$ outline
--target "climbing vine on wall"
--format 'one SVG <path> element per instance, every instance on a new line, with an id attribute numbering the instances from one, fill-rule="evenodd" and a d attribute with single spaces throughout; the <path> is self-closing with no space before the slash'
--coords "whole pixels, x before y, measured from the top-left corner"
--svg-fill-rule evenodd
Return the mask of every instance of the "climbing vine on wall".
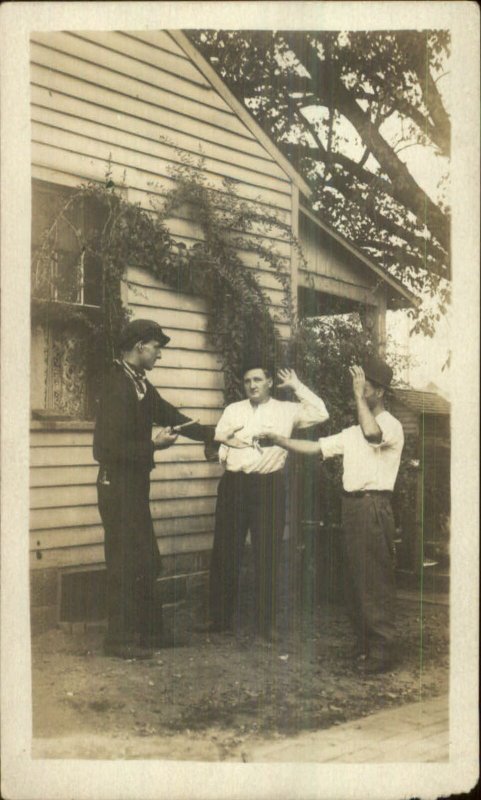
<path id="1" fill-rule="evenodd" d="M 129 266 L 140 267 L 178 291 L 193 293 L 206 299 L 208 308 L 208 335 L 221 356 L 225 379 L 226 402 L 241 396 L 239 373 L 242 364 L 255 355 L 272 362 L 280 356 L 281 344 L 275 322 L 294 323 L 294 311 L 290 288 L 290 259 L 277 253 L 276 245 L 280 240 L 300 250 L 288 224 L 259 202 L 246 201 L 238 195 L 235 181 L 225 179 L 220 189 L 210 184 L 203 169 L 203 159 L 181 156 L 170 172 L 174 187 L 168 193 L 152 186 L 150 209 L 146 209 L 125 199 L 122 186 L 115 186 L 109 166 L 104 185 L 89 183 L 79 185 L 45 231 L 33 260 L 32 271 L 33 314 L 51 318 L 77 319 L 85 324 L 98 375 L 114 355 L 118 334 L 129 314 L 122 303 L 121 286 Z M 58 269 L 58 229 L 60 225 L 69 227 L 76 242 L 76 256 L 70 265 L 69 280 L 78 272 L 80 282 L 88 264 L 100 283 L 100 315 L 77 303 L 54 302 L 58 296 L 65 296 L 64 271 Z M 283 289 L 281 308 L 275 313 L 251 266 L 271 270 Z M 168 222 L 173 217 L 188 219 L 199 231 L 195 243 L 187 244 L 170 233 Z M 93 223 L 86 228 L 76 227 L 72 221 L 73 211 L 78 204 L 87 204 L 94 209 Z M 243 260 L 248 253 L 250 266 Z"/>

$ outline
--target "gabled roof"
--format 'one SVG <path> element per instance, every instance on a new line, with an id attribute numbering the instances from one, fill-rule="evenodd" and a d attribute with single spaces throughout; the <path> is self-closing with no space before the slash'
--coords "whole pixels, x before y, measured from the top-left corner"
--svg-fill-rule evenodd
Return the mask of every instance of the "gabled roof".
<path id="1" fill-rule="evenodd" d="M 417 413 L 445 415 L 450 415 L 450 403 L 439 394 L 432 392 L 412 389 L 393 388 L 392 393 L 397 400 L 401 403 Z"/>
<path id="2" fill-rule="evenodd" d="M 254 118 L 246 107 L 238 100 L 215 70 L 181 30 L 169 30 L 169 34 L 184 51 L 239 118 L 297 187 L 302 194 L 307 198 L 311 197 L 312 191 L 304 179 Z M 373 261 L 351 242 L 337 232 L 330 226 L 321 220 L 310 210 L 300 206 L 300 210 L 373 272 L 383 279 L 391 289 L 391 298 L 394 302 L 391 307 L 419 306 L 421 301 L 398 280 Z"/>

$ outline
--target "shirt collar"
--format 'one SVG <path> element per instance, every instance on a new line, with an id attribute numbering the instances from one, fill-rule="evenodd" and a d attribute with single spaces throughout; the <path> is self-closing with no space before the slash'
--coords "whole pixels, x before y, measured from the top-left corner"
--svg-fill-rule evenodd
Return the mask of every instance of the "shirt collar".
<path id="1" fill-rule="evenodd" d="M 145 376 L 145 370 L 141 370 L 134 367 L 123 360 L 116 359 L 114 363 L 121 367 L 126 375 L 133 381 L 139 399 L 142 399 L 145 395 L 147 391 L 147 380 Z"/>
<path id="2" fill-rule="evenodd" d="M 145 370 L 142 368 L 138 368 L 130 364 L 124 360 L 122 360 L 121 364 L 127 372 L 130 372 L 134 376 L 141 379 L 145 378 Z"/>
<path id="3" fill-rule="evenodd" d="M 266 402 L 259 404 L 252 404 L 250 400 L 246 397 L 246 402 L 251 409 L 253 410 L 267 407 L 271 402 L 274 398 L 270 396 Z"/>

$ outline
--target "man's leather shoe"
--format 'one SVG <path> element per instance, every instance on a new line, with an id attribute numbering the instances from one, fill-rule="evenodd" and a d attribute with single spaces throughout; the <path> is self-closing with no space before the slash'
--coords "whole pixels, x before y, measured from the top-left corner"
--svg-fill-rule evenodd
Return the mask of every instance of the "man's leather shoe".
<path id="1" fill-rule="evenodd" d="M 127 645 L 123 644 L 106 644 L 104 647 L 104 651 L 105 655 L 128 660 L 146 660 L 152 658 L 153 654 L 153 649 L 134 644 Z"/>

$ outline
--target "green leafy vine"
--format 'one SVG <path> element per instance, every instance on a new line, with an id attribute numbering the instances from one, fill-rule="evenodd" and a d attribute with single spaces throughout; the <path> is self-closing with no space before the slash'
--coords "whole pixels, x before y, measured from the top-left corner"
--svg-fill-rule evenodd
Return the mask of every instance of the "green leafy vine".
<path id="1" fill-rule="evenodd" d="M 275 363 L 282 350 L 281 338 L 275 324 L 281 322 L 294 326 L 295 312 L 291 294 L 290 259 L 278 253 L 276 246 L 280 241 L 301 251 L 289 225 L 260 203 L 245 200 L 238 195 L 235 181 L 225 179 L 219 189 L 206 179 L 202 156 L 195 161 L 181 154 L 169 173 L 175 184 L 161 199 L 152 191 L 148 210 L 125 199 L 122 186 L 115 186 L 108 168 L 105 184 L 85 183 L 76 189 L 45 231 L 32 263 L 33 314 L 49 319 L 77 320 L 86 326 L 91 353 L 98 377 L 115 353 L 115 341 L 129 314 L 122 302 L 121 287 L 129 266 L 140 267 L 178 291 L 193 293 L 206 299 L 208 310 L 208 333 L 216 350 L 220 353 L 225 380 L 225 396 L 227 403 L 241 396 L 240 370 L 243 363 L 254 355 Z M 75 284 L 75 274 L 88 263 L 101 285 L 100 312 L 78 303 L 62 282 L 66 277 L 55 268 L 58 259 L 57 236 L 59 225 L 68 226 L 76 241 L 76 253 L 70 265 L 68 280 Z M 276 278 L 283 292 L 279 310 L 274 310 L 252 267 L 270 271 Z M 170 233 L 168 221 L 174 217 L 187 220 L 201 231 L 197 240 L 187 244 Z M 72 210 L 81 202 L 95 209 L 94 224 L 85 229 L 72 223 Z M 249 257 L 249 266 L 243 259 Z"/>

